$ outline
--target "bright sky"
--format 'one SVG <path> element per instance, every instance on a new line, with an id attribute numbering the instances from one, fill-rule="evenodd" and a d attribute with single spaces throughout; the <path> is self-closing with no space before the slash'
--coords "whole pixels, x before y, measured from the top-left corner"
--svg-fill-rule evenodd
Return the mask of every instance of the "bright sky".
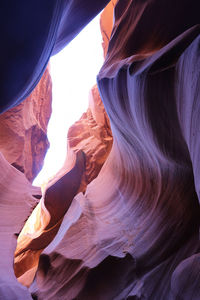
<path id="1" fill-rule="evenodd" d="M 81 117 L 82 113 L 86 111 L 88 106 L 88 99 L 89 91 L 96 82 L 96 77 L 103 63 L 103 51 L 101 46 L 102 40 L 99 22 L 99 14 L 67 47 L 58 54 L 50 59 L 51 70 L 51 74 L 53 86 L 53 92 L 52 115 L 48 127 L 48 138 L 50 143 L 50 147 L 45 158 L 43 168 L 33 183 L 35 185 L 40 185 L 59 170 L 62 166 L 65 159 L 67 147 L 67 133 L 70 126 Z"/>

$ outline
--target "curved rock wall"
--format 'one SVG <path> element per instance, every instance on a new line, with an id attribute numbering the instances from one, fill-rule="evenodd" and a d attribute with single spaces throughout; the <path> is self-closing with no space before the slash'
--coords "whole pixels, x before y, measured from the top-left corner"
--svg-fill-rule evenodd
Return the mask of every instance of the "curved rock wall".
<path id="1" fill-rule="evenodd" d="M 198 300 L 200 296 L 199 276 L 200 272 L 199 260 L 200 256 L 199 229 L 200 212 L 199 205 L 199 125 L 200 32 L 199 1 L 175 0 L 118 0 L 115 9 L 114 24 L 104 64 L 98 76 L 98 86 L 104 106 L 109 118 L 113 136 L 113 145 L 109 155 L 96 178 L 83 188 L 82 183 L 86 171 L 90 164 L 89 155 L 79 151 L 75 154 L 70 150 L 69 165 L 54 178 L 44 190 L 43 197 L 38 207 L 41 215 L 38 223 L 30 225 L 34 232 L 25 232 L 25 245 L 19 243 L 19 256 L 31 249 L 29 258 L 33 260 L 31 256 L 34 250 L 41 253 L 35 279 L 29 290 L 39 300 L 71 299 L 90 300 L 96 299 L 115 300 L 129 299 L 164 300 Z M 91 1 L 91 5 L 82 6 L 79 1 L 67 1 L 73 6 L 65 6 L 59 28 L 58 46 L 71 39 L 69 28 L 73 22 L 72 35 L 83 26 L 72 21 L 80 16 L 92 14 L 95 4 L 97 9 L 107 1 Z M 10 261 L 5 267 L 10 275 L 4 279 L 7 290 L 6 298 L 12 291 L 13 272 Z M 28 266 L 21 281 L 25 283 L 32 280 Z M 72 135 L 72 146 L 81 145 L 80 139 L 76 142 L 75 135 Z M 7 220 L 3 220 L 1 231 L 4 235 L 3 227 Z M 6 244 L 5 249 L 11 249 L 13 255 L 13 248 Z M 7 207 L 1 199 L 2 209 Z M 13 198 L 14 193 L 12 189 L 9 199 Z M 19 299 L 28 299 L 24 295 Z M 24 218 L 19 212 L 20 220 Z M 9 229 L 12 237 L 14 231 Z M 74 14 L 74 7 L 78 8 Z"/>
<path id="2" fill-rule="evenodd" d="M 43 196 L 39 204 L 29 219 L 19 237 L 15 254 L 15 274 L 20 282 L 26 286 L 30 285 L 34 277 L 39 260 L 40 255 L 43 250 L 53 239 L 57 233 L 66 209 L 60 207 L 63 205 L 59 202 L 60 197 L 67 203 L 71 204 L 74 196 L 79 192 L 84 192 L 88 184 L 97 177 L 111 150 L 113 140 L 109 120 L 98 91 L 97 84 L 91 90 L 89 96 L 89 105 L 88 109 L 76 123 L 71 126 L 68 132 L 67 141 L 68 152 L 65 163 L 62 168 L 47 184 L 43 189 Z M 74 166 L 75 162 L 74 153 L 77 153 L 79 158 L 76 164 L 80 165 L 80 157 L 83 150 L 84 154 L 84 170 L 79 174 Z M 69 187 L 75 185 L 75 192 L 69 192 Z M 105 17 L 103 15 L 100 20 L 104 22 Z M 56 211 L 56 202 L 58 205 L 58 211 Z M 80 182 L 75 183 L 80 177 Z M 107 31 L 107 27 L 104 25 L 105 31 Z M 75 178 L 71 175 L 75 172 Z M 58 213 L 62 210 L 62 214 Z M 35 224 L 34 229 L 32 224 Z M 49 219 L 49 212 L 51 217 Z"/>
<path id="3" fill-rule="evenodd" d="M 194 1 L 192 9 L 187 1 L 182 1 L 180 10 L 179 2 L 169 1 L 138 1 L 124 0 L 117 3 L 115 11 L 115 23 L 105 62 L 97 79 L 101 96 L 110 120 L 114 140 L 112 149 L 109 156 L 96 179 L 89 184 L 84 194 L 80 193 L 75 197 L 69 210 L 65 215 L 60 228 L 54 240 L 41 254 L 36 279 L 36 285 L 31 289 L 40 299 L 149 299 L 196 299 L 200 298 L 199 277 L 200 272 L 199 257 L 199 220 L 200 215 L 198 199 L 198 138 L 194 139 L 196 132 L 199 107 L 199 40 L 199 17 L 197 13 L 198 3 Z"/>
<path id="4" fill-rule="evenodd" d="M 43 189 L 43 196 L 39 204 L 29 219 L 19 237 L 15 254 L 15 273 L 21 283 L 27 286 L 32 282 L 39 261 L 39 257 L 42 251 L 53 239 L 57 233 L 61 224 L 63 216 L 70 205 L 75 195 L 79 192 L 84 192 L 88 184 L 97 177 L 104 163 L 108 156 L 112 146 L 112 135 L 108 118 L 98 92 L 97 85 L 90 90 L 89 104 L 89 108 L 75 124 L 70 127 L 68 134 L 68 153 L 63 167 L 47 184 Z M 66 202 L 67 208 L 65 206 Z"/>
<path id="5" fill-rule="evenodd" d="M 43 76 L 38 84 L 29 97 L 16 107 L 12 108 L 0 115 L 0 150 L 9 163 L 24 173 L 29 180 L 32 181 L 42 168 L 44 158 L 49 145 L 47 137 L 47 126 L 51 113 L 52 91 L 52 85 L 48 67 Z"/>
<path id="6" fill-rule="evenodd" d="M 37 199 L 32 196 L 40 194 L 40 188 L 32 187 L 30 183 L 20 171 L 10 165 L 4 157 L 0 154 L 0 204 L 0 241 L 1 239 L 0 248 L 0 270 L 1 274 L 0 281 L 0 299 L 4 299 L 8 300 L 13 299 L 19 300 L 23 299 L 32 300 L 30 294 L 26 288 L 20 285 L 15 276 L 13 268 L 13 259 L 17 241 L 17 237 L 25 221 L 37 203 Z"/>
<path id="7" fill-rule="evenodd" d="M 102 45 L 104 53 L 104 57 L 106 56 L 108 48 L 109 42 L 113 27 L 114 23 L 113 14 L 114 16 L 114 8 L 118 0 L 113 0 L 111 1 L 110 1 L 101 14 L 100 19 L 100 26 L 103 42 L 102 40 Z"/>

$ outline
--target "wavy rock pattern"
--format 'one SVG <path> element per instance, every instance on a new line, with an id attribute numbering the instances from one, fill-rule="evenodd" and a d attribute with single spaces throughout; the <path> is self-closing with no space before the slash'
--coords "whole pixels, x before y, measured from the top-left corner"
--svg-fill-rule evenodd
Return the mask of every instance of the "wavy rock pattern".
<path id="1" fill-rule="evenodd" d="M 39 1 L 31 0 L 28 2 L 25 0 L 21 0 L 20 5 L 11 4 L 8 2 L 2 2 L 0 9 L 1 30 L 1 41 L 4 46 L 0 50 L 0 63 L 1 67 L 0 74 L 0 113 L 22 102 L 33 90 L 39 81 L 47 65 L 51 55 L 55 54 L 67 45 L 82 29 L 93 18 L 105 7 L 109 0 L 96 0 L 95 2 L 90 0 L 74 0 L 59 0 L 51 1 L 47 0 Z"/>
<path id="2" fill-rule="evenodd" d="M 49 181 L 43 192 L 43 197 L 35 210 L 26 224 L 18 239 L 17 248 L 15 254 L 15 273 L 19 281 L 28 287 L 32 281 L 38 265 L 40 255 L 42 251 L 52 240 L 58 231 L 64 215 L 62 205 L 60 202 L 61 198 L 70 204 L 75 195 L 80 191 L 84 192 L 89 183 L 96 178 L 109 154 L 112 144 L 112 135 L 109 120 L 104 108 L 97 86 L 95 85 L 90 92 L 88 109 L 76 123 L 70 127 L 67 138 L 68 142 L 68 155 L 62 169 L 57 173 L 53 179 Z M 76 171 L 74 177 L 71 170 L 75 162 L 73 152 L 80 154 L 84 150 L 85 162 L 84 172 L 81 172 L 81 180 L 73 193 L 73 197 L 69 197 L 69 187 L 75 184 L 79 177 Z M 50 212 L 51 220 L 47 216 Z M 55 201 L 57 204 L 58 210 L 56 210 Z M 35 224 L 33 229 L 32 223 Z M 70 198 L 72 200 L 65 200 Z M 27 239 L 27 232 L 29 234 Z M 61 216 L 59 212 L 62 212 Z"/>
<path id="3" fill-rule="evenodd" d="M 199 253 L 200 247 L 198 234 L 199 230 L 198 175 L 198 138 L 193 138 L 196 134 L 199 106 L 199 65 L 200 61 L 199 50 L 199 26 L 198 3 L 194 0 L 192 8 L 186 0 L 181 2 L 182 7 L 178 9 L 180 21 L 177 25 L 177 11 L 172 9 L 171 1 L 163 1 L 158 5 L 158 1 L 118 1 L 115 11 L 115 23 L 105 62 L 97 79 L 102 99 L 110 119 L 114 142 L 111 152 L 98 177 L 88 185 L 85 193 L 76 196 L 64 218 L 56 237 L 41 255 L 35 283 L 32 287 L 39 299 L 131 299 L 199 299 L 200 295 L 199 274 L 200 274 Z M 179 7 L 176 0 L 172 7 Z"/>
<path id="4" fill-rule="evenodd" d="M 199 201 L 199 124 L 200 36 L 199 1 L 175 0 L 118 0 L 115 9 L 114 25 L 104 64 L 98 76 L 98 85 L 101 97 L 109 117 L 113 136 L 113 145 L 110 153 L 99 174 L 87 187 L 86 191 L 81 192 L 81 183 L 84 172 L 84 154 L 80 152 L 72 169 L 72 173 L 50 183 L 49 197 L 43 200 L 54 218 L 46 210 L 45 219 L 46 225 L 59 215 L 61 222 L 54 239 L 41 254 L 35 280 L 29 289 L 39 300 L 50 299 L 87 299 L 120 300 L 124 299 L 169 300 L 198 300 L 200 296 L 200 258 L 199 225 L 200 216 Z M 55 45 L 54 53 L 72 39 L 86 22 L 105 5 L 106 1 L 86 1 L 84 7 L 76 0 L 65 3 L 58 29 L 58 41 Z M 85 15 L 78 24 L 73 21 Z M 71 187 L 73 179 L 77 179 L 75 187 Z M 39 69 L 44 62 L 48 55 L 44 56 Z M 9 273 L 12 268 L 10 263 L 7 268 Z M 47 241 L 42 237 L 43 247 Z M 8 275 L 8 281 L 14 276 Z M 43 48 L 40 42 L 38 48 Z M 51 229 L 56 224 L 51 223 Z M 6 220 L 3 219 L 2 228 Z M 38 250 L 38 240 L 36 244 Z"/>
<path id="5" fill-rule="evenodd" d="M 82 183 L 84 177 L 85 167 L 85 155 L 81 150 L 75 155 L 73 151 L 69 151 L 66 161 L 63 167 L 53 179 L 43 188 L 42 197 L 40 201 L 27 221 L 18 238 L 16 251 L 15 252 L 15 264 L 14 266 L 15 274 L 19 281 L 26 286 L 29 286 L 33 280 L 38 264 L 40 255 L 42 251 L 54 238 L 58 231 L 63 218 L 66 212 L 69 208 L 74 197 L 82 188 L 83 184 Z"/>
<path id="6" fill-rule="evenodd" d="M 0 228 L 0 268 L 1 275 L 0 284 L 0 299 L 9 300 L 14 299 L 18 300 L 25 299 L 32 299 L 27 289 L 19 284 L 15 276 L 13 268 L 13 259 L 17 241 L 16 233 L 18 234 L 23 226 L 25 221 L 33 208 L 37 204 L 37 200 L 31 195 L 40 194 L 40 190 L 31 186 L 31 185 L 22 173 L 10 165 L 0 153 Z"/>
<path id="7" fill-rule="evenodd" d="M 37 86 L 29 97 L 24 102 L 0 115 L 0 151 L 8 161 L 10 163 L 25 174 L 27 178 L 31 181 L 36 177 L 42 167 L 44 158 L 49 145 L 47 137 L 47 127 L 51 112 L 52 90 L 52 85 L 49 71 L 47 68 L 43 76 Z"/>
<path id="8" fill-rule="evenodd" d="M 76 194 L 81 191 L 85 191 L 86 186 L 98 175 L 110 151 L 112 144 L 112 136 L 110 128 L 109 121 L 98 92 L 97 86 L 93 86 L 90 95 L 89 107 L 86 113 L 84 113 L 80 120 L 75 123 L 69 130 L 68 135 L 68 154 L 62 169 L 56 175 L 52 180 L 50 180 L 43 190 L 43 197 L 26 224 L 18 239 L 17 248 L 15 254 L 15 273 L 19 281 L 27 286 L 32 282 L 38 263 L 40 254 L 45 247 L 50 243 L 59 229 L 65 210 L 61 203 L 68 203 L 70 204 Z M 84 151 L 84 171 L 81 171 L 82 159 L 82 151 Z M 75 162 L 75 151 L 78 156 L 77 167 L 73 169 Z M 75 190 L 72 192 L 73 186 L 75 186 Z"/>

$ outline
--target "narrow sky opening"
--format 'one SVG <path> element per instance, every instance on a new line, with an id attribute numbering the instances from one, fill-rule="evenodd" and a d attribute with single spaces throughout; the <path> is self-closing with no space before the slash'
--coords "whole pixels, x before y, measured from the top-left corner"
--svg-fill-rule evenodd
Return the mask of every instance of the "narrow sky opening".
<path id="1" fill-rule="evenodd" d="M 63 164 L 66 156 L 67 146 L 67 133 L 70 126 L 76 122 L 87 109 L 88 105 L 88 99 L 89 91 L 96 82 L 96 77 L 103 63 L 102 37 L 101 35 L 99 22 L 100 20 L 100 14 L 94 19 L 93 19 L 77 37 L 58 54 L 52 57 L 50 61 L 50 69 L 53 87 L 52 94 L 53 98 L 52 105 L 52 113 L 48 127 L 48 138 L 50 143 L 50 147 L 47 153 L 44 161 L 44 165 L 41 171 L 35 179 L 33 185 L 39 186 L 59 171 Z"/>

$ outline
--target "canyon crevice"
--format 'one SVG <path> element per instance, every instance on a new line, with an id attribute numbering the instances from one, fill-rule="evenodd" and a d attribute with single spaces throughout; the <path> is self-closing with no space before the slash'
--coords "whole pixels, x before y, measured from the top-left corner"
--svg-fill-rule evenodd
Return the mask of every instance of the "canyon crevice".
<path id="1" fill-rule="evenodd" d="M 118 300 L 126 299 L 157 300 L 200 300 L 199 188 L 200 184 L 199 162 L 200 70 L 200 30 L 199 1 L 175 0 L 129 0 L 105 1 L 60 0 L 53 2 L 31 2 L 29 7 L 24 3 L 24 11 L 30 12 L 30 20 L 20 12 L 16 17 L 11 7 L 10 26 L 3 36 L 5 47 L 11 52 L 3 61 L 0 90 L 2 118 L 7 114 L 10 123 L 10 116 L 19 119 L 16 103 L 20 105 L 20 111 L 29 104 L 22 102 L 35 86 L 47 65 L 50 55 L 56 54 L 74 38 L 86 24 L 108 4 L 101 16 L 101 27 L 105 60 L 97 78 L 97 85 L 91 89 L 88 111 L 69 130 L 67 143 L 68 151 L 64 167 L 41 189 L 33 187 L 30 182 L 35 175 L 32 165 L 43 160 L 43 150 L 38 157 L 29 150 L 25 160 L 23 146 L 19 146 L 20 155 L 14 156 L 11 143 L 17 143 L 22 128 L 22 145 L 31 141 L 23 126 L 1 140 L 0 219 L 1 256 L 0 261 L 1 278 L 0 283 L 0 299 L 43 299 Z M 27 129 L 37 126 L 44 132 L 43 142 L 46 143 L 46 128 L 50 112 L 49 100 L 47 102 L 48 112 L 38 109 L 33 122 Z M 30 36 L 30 29 L 37 12 L 39 11 L 36 25 Z M 42 91 L 48 90 L 49 79 L 45 79 Z M 39 108 L 43 96 L 41 91 L 37 96 Z M 20 69 L 18 78 L 13 70 L 17 65 Z M 19 24 L 14 31 L 12 26 L 17 19 Z M 27 41 L 27 45 L 22 48 L 23 39 Z M 22 228 L 16 245 L 16 236 Z M 12 263 L 15 251 L 15 268 Z M 11 113 L 5 110 L 13 106 Z M 51 99 L 47 91 L 45 98 Z M 10 41 L 14 42 L 13 52 Z M 8 7 L 4 4 L 4 14 Z"/>

